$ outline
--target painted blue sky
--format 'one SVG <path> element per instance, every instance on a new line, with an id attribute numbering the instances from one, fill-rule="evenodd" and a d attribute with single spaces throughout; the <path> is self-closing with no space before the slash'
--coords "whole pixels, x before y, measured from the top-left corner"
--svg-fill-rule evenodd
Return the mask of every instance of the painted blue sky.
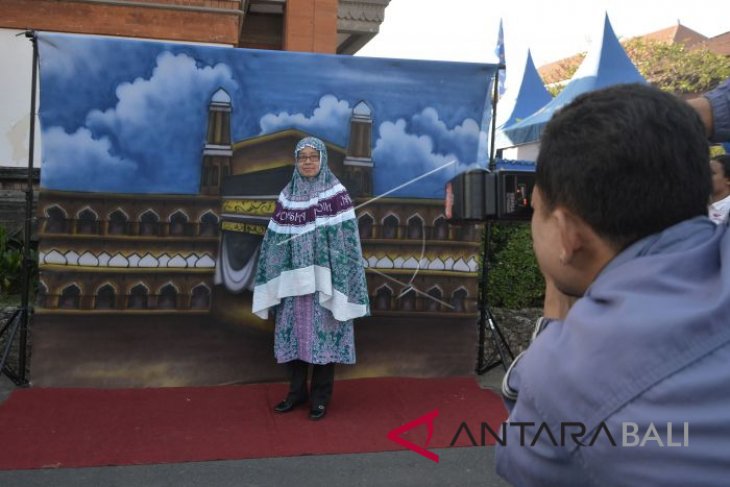
<path id="1" fill-rule="evenodd" d="M 297 128 L 346 147 L 352 108 L 363 99 L 373 108 L 373 150 L 375 194 L 381 194 L 398 185 L 455 159 L 458 163 L 399 191 L 398 196 L 442 198 L 444 182 L 477 162 L 477 149 L 487 136 L 480 128 L 487 90 L 495 66 L 486 64 L 415 61 L 238 49 L 59 34 L 42 34 L 39 41 L 41 66 L 42 186 L 48 189 L 105 192 L 197 194 L 209 105 L 212 94 L 223 87 L 232 97 L 232 138 L 236 141 L 289 128 Z"/>

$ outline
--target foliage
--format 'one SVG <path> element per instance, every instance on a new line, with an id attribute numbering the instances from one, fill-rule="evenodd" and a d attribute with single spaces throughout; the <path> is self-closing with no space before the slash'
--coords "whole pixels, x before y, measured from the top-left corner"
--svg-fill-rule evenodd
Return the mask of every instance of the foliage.
<path id="1" fill-rule="evenodd" d="M 538 306 L 542 306 L 545 285 L 533 252 L 530 225 L 522 223 L 500 223 L 492 224 L 488 261 L 488 278 L 487 299 L 490 306 L 503 307 L 515 309 Z"/>
<path id="2" fill-rule="evenodd" d="M 552 97 L 556 97 L 564 88 L 566 84 L 560 84 L 556 83 L 556 84 L 547 85 L 546 88 Z"/>
<path id="3" fill-rule="evenodd" d="M 639 38 L 634 38 L 622 43 L 626 53 L 645 79 L 661 90 L 680 95 L 697 94 L 710 90 L 730 76 L 730 58 L 713 52 L 704 47 L 688 49 L 683 43 L 667 43 Z M 571 78 L 585 57 L 585 52 L 578 55 L 562 60 L 548 83 Z M 548 85 L 548 89 L 554 97 L 564 88 L 565 84 L 555 84 Z"/>
<path id="4" fill-rule="evenodd" d="M 716 144 L 718 145 L 711 145 L 710 148 L 710 157 L 726 154 L 726 152 L 724 146 L 720 144 Z"/>
<path id="5" fill-rule="evenodd" d="M 7 233 L 4 227 L 0 227 L 0 293 L 5 294 L 9 294 L 15 291 L 16 284 L 22 268 L 22 254 L 12 240 L 8 238 Z"/>
<path id="6" fill-rule="evenodd" d="M 557 62 L 557 66 L 551 69 L 549 74 L 550 78 L 545 78 L 546 88 L 553 97 L 558 95 L 573 76 L 586 56 L 586 52 L 582 52 L 575 55 Z"/>
<path id="7" fill-rule="evenodd" d="M 0 295 L 6 295 L 15 294 L 21 292 L 21 286 L 23 267 L 23 243 L 19 241 L 9 237 L 5 228 L 0 225 Z M 37 280 L 37 264 L 34 265 L 31 272 L 32 280 Z M 31 258 L 36 264 L 37 260 L 35 251 L 31 251 Z"/>
<path id="8" fill-rule="evenodd" d="M 708 91 L 730 76 L 730 59 L 711 51 L 704 47 L 697 49 L 688 49 L 684 44 L 678 43 L 671 44 L 634 38 L 624 43 L 624 48 L 634 64 L 640 72 L 650 83 L 665 91 L 677 94 L 694 94 Z"/>

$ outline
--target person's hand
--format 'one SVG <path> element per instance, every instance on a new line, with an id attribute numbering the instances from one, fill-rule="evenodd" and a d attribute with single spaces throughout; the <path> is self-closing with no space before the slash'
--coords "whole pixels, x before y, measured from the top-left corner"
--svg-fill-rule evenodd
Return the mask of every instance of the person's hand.
<path id="1" fill-rule="evenodd" d="M 563 293 L 557 288 L 552 280 L 546 278 L 546 284 L 543 316 L 548 318 L 563 320 L 570 309 L 578 298 L 569 296 Z"/>

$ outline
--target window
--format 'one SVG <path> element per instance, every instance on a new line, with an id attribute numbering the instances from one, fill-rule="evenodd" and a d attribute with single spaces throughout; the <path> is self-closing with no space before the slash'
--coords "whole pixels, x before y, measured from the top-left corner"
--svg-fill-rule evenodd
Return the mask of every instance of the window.
<path id="1" fill-rule="evenodd" d="M 61 294 L 59 301 L 58 307 L 65 309 L 78 309 L 80 305 L 80 290 L 78 286 L 73 284 L 64 288 Z"/>
<path id="2" fill-rule="evenodd" d="M 139 226 L 139 236 L 159 236 L 159 218 L 154 212 L 150 210 L 141 215 Z"/>
<path id="3" fill-rule="evenodd" d="M 210 291 L 204 284 L 200 284 L 192 290 L 191 304 L 191 308 L 198 309 L 206 309 L 210 307 Z"/>
<path id="4" fill-rule="evenodd" d="M 173 309 L 177 308 L 177 291 L 175 287 L 171 284 L 166 284 L 160 291 L 158 298 L 157 307 L 161 309 Z"/>
<path id="5" fill-rule="evenodd" d="M 176 211 L 170 218 L 170 225 L 169 234 L 172 236 L 181 236 L 188 235 L 187 226 L 188 228 L 188 219 L 186 215 L 180 211 Z"/>
<path id="6" fill-rule="evenodd" d="M 94 308 L 97 309 L 114 309 L 116 304 L 116 292 L 113 286 L 109 284 L 104 284 L 97 292 L 95 299 Z"/>
<path id="7" fill-rule="evenodd" d="M 400 309 L 404 311 L 415 311 L 416 295 L 414 290 L 410 288 L 405 294 L 401 295 L 399 299 L 400 303 Z"/>
<path id="8" fill-rule="evenodd" d="M 383 222 L 383 227 L 382 238 L 389 239 L 393 239 L 398 238 L 398 219 L 394 216 L 390 214 Z"/>
<path id="9" fill-rule="evenodd" d="M 378 310 L 391 310 L 391 305 L 392 291 L 386 286 L 379 288 L 376 293 L 375 302 L 375 308 Z"/>
<path id="10" fill-rule="evenodd" d="M 57 206 L 53 206 L 46 211 L 47 219 L 45 227 L 45 231 L 48 233 L 67 233 L 67 225 L 66 216 L 63 210 Z"/>
<path id="11" fill-rule="evenodd" d="M 449 232 L 448 224 L 446 220 L 442 215 L 436 219 L 434 223 L 433 234 L 433 238 L 436 240 L 448 240 L 448 236 Z"/>
<path id="12" fill-rule="evenodd" d="M 467 292 L 464 288 L 460 288 L 454 292 L 452 296 L 451 303 L 453 307 L 453 312 L 465 312 L 466 310 L 465 305 L 465 301 L 467 296 Z"/>
<path id="13" fill-rule="evenodd" d="M 419 240 L 423 238 L 423 220 L 417 215 L 412 217 L 408 220 L 408 224 L 407 233 L 409 239 L 419 239 Z"/>
<path id="14" fill-rule="evenodd" d="M 82 211 L 78 214 L 78 218 L 76 224 L 76 234 L 99 234 L 99 224 L 97 215 L 94 212 L 87 208 Z"/>
<path id="15" fill-rule="evenodd" d="M 217 236 L 219 227 L 218 222 L 218 218 L 214 213 L 208 212 L 203 215 L 200 222 L 199 232 L 200 236 Z"/>
<path id="16" fill-rule="evenodd" d="M 132 288 L 128 297 L 127 306 L 128 309 L 146 309 L 148 306 L 148 289 L 142 284 L 138 284 Z"/>
<path id="17" fill-rule="evenodd" d="M 426 310 L 430 312 L 437 312 L 441 311 L 441 304 L 436 300 L 442 300 L 442 294 L 441 290 L 437 287 L 433 287 L 426 293 L 430 296 L 435 299 L 426 298 Z"/>
<path id="18" fill-rule="evenodd" d="M 372 231 L 374 222 L 372 217 L 368 214 L 363 214 L 358 220 L 359 235 L 361 239 L 368 239 L 372 238 Z"/>
<path id="19" fill-rule="evenodd" d="M 128 232 L 128 219 L 126 215 L 122 211 L 118 209 L 113 212 L 109 215 L 109 221 L 107 234 L 111 235 L 126 235 Z"/>

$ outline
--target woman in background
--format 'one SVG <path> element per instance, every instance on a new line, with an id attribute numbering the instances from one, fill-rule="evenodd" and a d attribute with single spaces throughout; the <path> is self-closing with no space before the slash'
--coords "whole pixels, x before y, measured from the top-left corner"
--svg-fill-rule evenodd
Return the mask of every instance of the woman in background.
<path id="1" fill-rule="evenodd" d="M 346 190 L 327 166 L 327 152 L 325 144 L 317 138 L 307 136 L 298 143 L 294 153 L 296 166 L 290 182 L 281 192 L 262 244 L 256 277 L 253 300 L 253 312 L 266 319 L 269 307 L 275 310 L 275 339 L 274 350 L 277 363 L 286 363 L 290 387 L 287 397 L 273 408 L 276 413 L 286 413 L 310 399 L 310 419 L 317 420 L 324 418 L 333 390 L 335 363 L 355 364 L 353 318 L 369 315 L 369 304 L 357 223 L 352 202 Z M 311 392 L 307 388 L 308 364 L 312 364 Z"/>

